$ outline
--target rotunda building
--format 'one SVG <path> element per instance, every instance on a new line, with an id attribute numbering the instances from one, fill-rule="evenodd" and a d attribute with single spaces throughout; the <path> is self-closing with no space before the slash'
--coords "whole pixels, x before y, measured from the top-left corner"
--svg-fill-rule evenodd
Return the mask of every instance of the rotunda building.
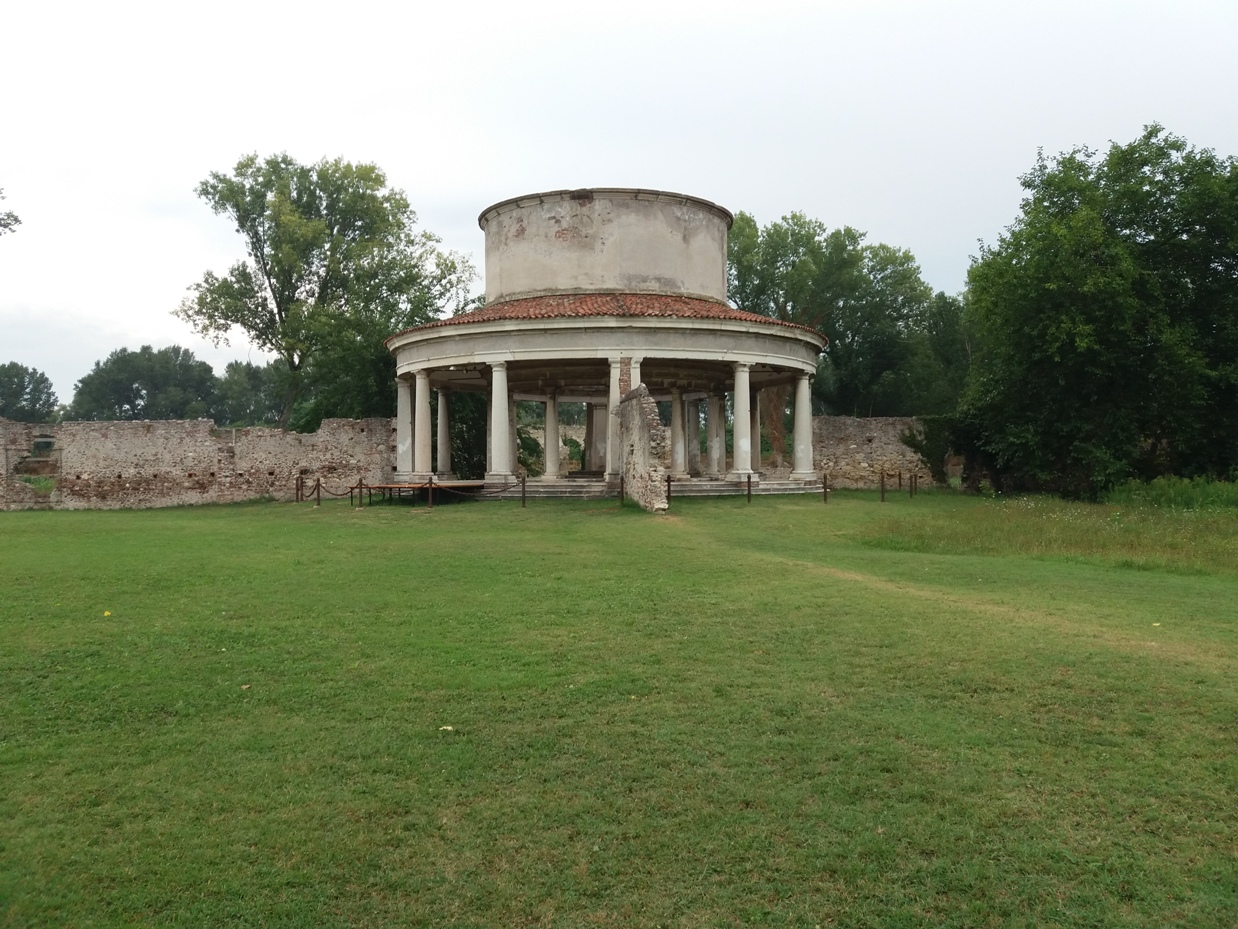
<path id="1" fill-rule="evenodd" d="M 408 329 L 386 339 L 397 365 L 396 481 L 415 482 L 450 476 L 449 392 L 484 391 L 489 397 L 487 485 L 501 485 L 516 479 L 515 401 L 532 400 L 546 404 L 546 485 L 560 480 L 558 404 L 587 403 L 585 466 L 615 486 L 622 468 L 618 410 L 624 394 L 643 383 L 653 398 L 671 402 L 669 473 L 678 480 L 733 482 L 759 478 L 759 425 L 756 394 L 767 387 L 794 385 L 794 448 L 791 481 L 814 482 L 810 382 L 827 339 L 815 330 L 738 310 L 727 303 L 727 235 L 733 215 L 713 202 L 681 194 L 637 189 L 595 188 L 537 193 L 502 201 L 482 211 L 478 222 L 485 234 L 485 305 L 482 309 Z M 432 462 L 431 391 L 438 391 L 437 457 Z M 728 392 L 732 397 L 733 448 L 728 461 L 724 420 Z M 702 415 L 707 438 L 705 455 L 699 455 Z"/>

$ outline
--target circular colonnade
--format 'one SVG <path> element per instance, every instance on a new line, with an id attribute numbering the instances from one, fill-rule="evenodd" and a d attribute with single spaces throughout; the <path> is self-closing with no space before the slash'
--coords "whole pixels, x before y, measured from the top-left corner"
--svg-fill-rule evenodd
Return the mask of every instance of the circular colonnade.
<path id="1" fill-rule="evenodd" d="M 814 481 L 810 384 L 827 339 L 815 330 L 734 309 L 727 302 L 727 233 L 733 216 L 720 206 L 698 198 L 660 191 L 599 188 L 534 194 L 499 202 L 478 217 L 485 236 L 486 304 L 482 309 L 411 328 L 387 338 L 397 365 L 396 482 L 413 482 L 450 477 L 449 392 L 478 390 L 489 395 L 486 483 L 500 485 L 516 480 L 515 402 L 525 400 L 545 403 L 546 483 L 560 480 L 558 403 L 587 403 L 585 468 L 616 484 L 622 469 L 618 409 L 624 394 L 643 383 L 654 399 L 671 402 L 671 474 L 678 479 L 741 480 L 759 476 L 758 391 L 769 387 L 794 385 L 794 448 L 791 481 Z M 728 463 L 725 445 L 725 396 L 732 394 L 733 450 Z M 437 458 L 432 460 L 431 391 L 438 391 Z M 707 435 L 705 456 L 699 455 L 702 410 Z"/>

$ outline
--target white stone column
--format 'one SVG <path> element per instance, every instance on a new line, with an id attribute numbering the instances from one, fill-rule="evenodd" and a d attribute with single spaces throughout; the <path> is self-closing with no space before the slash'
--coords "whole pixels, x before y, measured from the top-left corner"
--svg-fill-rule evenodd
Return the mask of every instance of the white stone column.
<path id="1" fill-rule="evenodd" d="M 413 471 L 413 409 L 411 385 L 406 378 L 397 378 L 396 448 L 396 472 L 402 476 L 406 476 Z"/>
<path id="2" fill-rule="evenodd" d="M 684 418 L 684 405 L 680 389 L 674 387 L 672 391 L 671 410 L 671 442 L 672 446 L 671 465 L 671 471 L 673 478 L 687 477 Z"/>
<path id="3" fill-rule="evenodd" d="M 755 472 L 760 472 L 762 463 L 761 458 L 761 438 L 760 391 L 752 391 L 751 408 L 751 432 L 752 450 L 751 469 Z"/>
<path id="4" fill-rule="evenodd" d="M 686 456 L 686 465 L 690 475 L 698 476 L 702 474 L 701 461 L 700 438 L 700 400 L 695 400 L 686 401 L 686 427 L 685 434 Z"/>
<path id="5" fill-rule="evenodd" d="M 490 365 L 492 373 L 490 430 L 491 458 L 491 469 L 486 476 L 486 481 L 509 482 L 512 478 L 512 473 L 510 441 L 509 404 L 506 362 L 495 362 Z"/>
<path id="6" fill-rule="evenodd" d="M 544 477 L 548 479 L 556 479 L 559 475 L 559 459 L 560 437 L 557 394 L 554 390 L 546 397 L 544 418 L 545 426 L 545 437 L 544 456 L 545 460 Z"/>
<path id="7" fill-rule="evenodd" d="M 709 396 L 707 404 L 707 455 L 705 472 L 707 476 L 716 478 L 725 468 L 724 454 L 725 434 L 723 419 L 724 404 L 721 398 L 714 396 Z"/>
<path id="8" fill-rule="evenodd" d="M 436 476 L 451 477 L 451 450 L 448 390 L 441 387 L 438 391 L 437 463 Z"/>
<path id="9" fill-rule="evenodd" d="M 795 394 L 793 440 L 793 468 L 789 478 L 793 480 L 810 480 L 817 477 L 813 467 L 813 423 L 811 409 L 811 396 L 810 377 L 808 373 L 801 373 L 797 380 Z"/>
<path id="10" fill-rule="evenodd" d="M 740 480 L 752 473 L 752 450 L 749 375 L 749 364 L 736 363 L 734 369 L 733 452 L 733 463 L 727 479 Z"/>
<path id="11" fill-rule="evenodd" d="M 620 401 L 620 358 L 610 359 L 610 374 L 607 410 L 607 417 L 605 463 L 606 481 L 618 482 L 620 473 L 619 405 Z"/>
<path id="12" fill-rule="evenodd" d="M 432 472 L 431 449 L 431 420 L 429 374 L 427 368 L 415 371 L 416 387 L 414 425 L 414 457 L 413 470 L 420 480 Z"/>

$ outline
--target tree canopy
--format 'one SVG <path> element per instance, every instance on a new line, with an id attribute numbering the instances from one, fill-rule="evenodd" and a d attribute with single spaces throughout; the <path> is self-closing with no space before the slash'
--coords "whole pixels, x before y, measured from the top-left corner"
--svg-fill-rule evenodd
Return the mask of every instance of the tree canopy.
<path id="1" fill-rule="evenodd" d="M 0 212 L 0 235 L 13 231 L 21 222 L 20 218 L 14 213 L 10 211 Z M 0 200 L 4 200 L 3 189 L 0 187 Z"/>
<path id="2" fill-rule="evenodd" d="M 55 413 L 58 401 L 50 380 L 43 372 L 23 366 L 17 362 L 10 362 L 0 366 L 0 417 L 20 422 L 31 423 L 48 422 Z"/>
<path id="3" fill-rule="evenodd" d="M 1121 479 L 1164 474 L 1238 476 L 1238 165 L 1151 125 L 1134 143 L 1111 146 L 1103 156 L 1083 147 L 1038 162 L 1021 181 L 1026 193 L 1019 216 L 995 245 L 984 247 L 969 272 L 968 318 L 978 337 L 976 360 L 960 414 L 960 435 L 968 450 L 985 461 L 999 486 L 1053 490 L 1074 496 L 1093 496 Z"/>
<path id="4" fill-rule="evenodd" d="M 124 348 L 114 351 L 77 382 L 73 401 L 66 414 L 68 419 L 83 420 L 189 419 L 207 417 L 212 414 L 216 381 L 211 365 L 195 358 L 191 351 L 175 345 L 156 351 L 144 344 L 136 353 Z"/>
<path id="5" fill-rule="evenodd" d="M 429 320 L 450 305 L 463 302 L 474 271 L 463 258 L 440 250 L 435 235 L 415 230 L 416 216 L 401 191 L 388 188 L 385 176 L 375 165 L 328 160 L 305 166 L 282 154 L 261 159 L 255 154 L 240 159 L 231 175 L 212 173 L 196 190 L 217 214 L 229 216 L 244 241 L 250 259 L 238 262 L 222 277 L 208 270 L 176 312 L 200 333 L 220 343 L 235 329 L 243 330 L 258 347 L 277 355 L 287 371 L 280 423 L 287 423 L 299 398 L 308 401 L 302 425 L 312 429 L 324 415 L 387 415 L 394 406 L 394 367 L 381 342 L 394 331 Z"/>
<path id="6" fill-rule="evenodd" d="M 748 213 L 737 214 L 728 242 L 729 294 L 740 309 L 816 328 L 831 340 L 820 365 L 814 393 L 828 412 L 846 415 L 905 415 L 953 410 L 967 363 L 961 333 L 961 302 L 944 294 L 932 295 L 911 252 L 883 244 L 867 244 L 863 233 L 848 226 L 834 230 L 797 212 L 761 228 Z"/>

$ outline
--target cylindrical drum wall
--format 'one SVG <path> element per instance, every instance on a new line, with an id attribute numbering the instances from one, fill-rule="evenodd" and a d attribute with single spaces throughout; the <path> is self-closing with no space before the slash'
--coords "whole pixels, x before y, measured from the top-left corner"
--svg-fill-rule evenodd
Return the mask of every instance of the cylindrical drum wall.
<path id="1" fill-rule="evenodd" d="M 630 189 L 596 188 L 535 194 L 504 201 L 485 210 L 478 219 L 486 239 L 485 275 L 487 304 L 536 295 L 601 292 L 675 294 L 726 302 L 726 242 L 732 216 L 725 209 L 702 199 L 673 193 Z"/>

